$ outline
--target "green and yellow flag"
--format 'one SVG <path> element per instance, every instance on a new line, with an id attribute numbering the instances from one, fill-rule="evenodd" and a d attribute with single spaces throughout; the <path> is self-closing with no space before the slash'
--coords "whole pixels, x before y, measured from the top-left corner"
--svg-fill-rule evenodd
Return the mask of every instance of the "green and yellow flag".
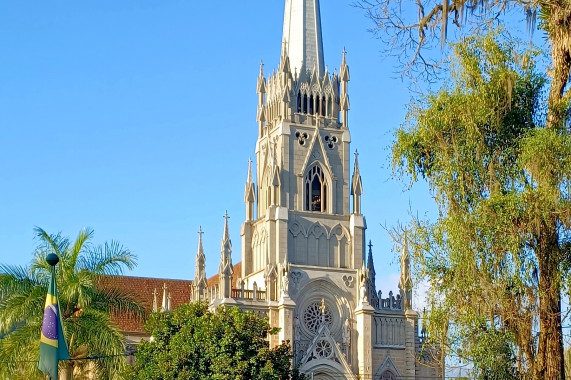
<path id="1" fill-rule="evenodd" d="M 51 278 L 46 299 L 41 332 L 40 347 L 39 369 L 54 380 L 58 380 L 58 364 L 59 360 L 64 360 L 69 359 L 69 354 L 68 349 L 63 332 L 62 324 L 57 296 L 57 290 L 55 278 L 55 270 L 52 266 L 52 271 Z"/>

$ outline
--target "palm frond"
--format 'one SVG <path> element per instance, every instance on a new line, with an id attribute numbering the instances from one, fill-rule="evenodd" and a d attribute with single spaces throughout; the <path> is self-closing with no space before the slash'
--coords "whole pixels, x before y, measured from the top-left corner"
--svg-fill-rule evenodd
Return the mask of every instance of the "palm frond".
<path id="1" fill-rule="evenodd" d="M 94 292 L 91 307 L 97 310 L 104 311 L 108 313 L 112 313 L 125 314 L 137 319 L 144 320 L 147 316 L 147 312 L 140 300 L 137 299 L 136 296 L 124 290 L 110 286 L 102 286 L 99 281 L 98 289 Z"/>
<path id="2" fill-rule="evenodd" d="M 36 317 L 27 321 L 17 329 L 6 335 L 2 338 L 0 346 L 0 373 L 6 372 L 11 379 L 16 378 L 38 378 L 32 374 L 40 374 L 37 370 L 37 361 L 39 358 L 39 350 L 41 322 L 41 317 Z"/>
<path id="3" fill-rule="evenodd" d="M 56 254 L 61 259 L 65 254 L 69 247 L 70 243 L 69 239 L 61 236 L 61 233 L 55 234 L 49 234 L 41 228 L 36 226 L 34 229 L 36 236 L 40 241 L 41 245 L 40 248 L 44 248 L 49 253 L 50 251 Z"/>
<path id="4" fill-rule="evenodd" d="M 47 287 L 41 286 L 35 286 L 24 291 L 14 292 L 0 300 L 0 335 L 8 334 L 21 324 L 34 317 L 43 315 L 43 307 L 47 290 Z"/>
<path id="5" fill-rule="evenodd" d="M 41 284 L 38 280 L 31 275 L 29 268 L 22 266 L 13 266 L 0 264 L 0 300 L 12 293 L 28 289 Z"/>
<path id="6" fill-rule="evenodd" d="M 52 252 L 50 250 L 49 252 L 42 248 L 38 248 L 34 253 L 34 258 L 31 264 L 30 269 L 30 273 L 42 283 L 49 281 L 51 274 L 51 267 L 47 260 L 47 255 Z"/>
<path id="7" fill-rule="evenodd" d="M 145 310 L 133 296 L 119 289 L 100 288 L 98 283 L 102 275 L 122 273 L 124 268 L 132 269 L 135 265 L 135 255 L 119 243 L 113 242 L 96 247 L 92 246 L 89 241 L 94 234 L 91 228 L 82 229 L 73 244 L 60 234 L 49 234 L 37 226 L 34 231 L 39 242 L 30 267 L 23 267 L 0 265 L 0 363 L 0 379 L 7 378 L 11 380 L 38 378 L 37 358 L 42 317 L 48 281 L 51 275 L 51 268 L 45 259 L 51 252 L 59 256 L 60 261 L 56 268 L 56 279 L 59 291 L 58 295 L 66 337 L 70 345 L 72 355 L 104 356 L 109 359 L 97 359 L 92 367 L 90 360 L 73 361 L 65 363 L 85 370 L 82 375 L 86 375 L 90 369 L 96 368 L 95 378 L 116 378 L 126 363 L 123 355 L 125 348 L 124 337 L 113 324 L 110 316 L 111 312 L 126 313 L 136 317 L 145 317 Z M 10 369 L 4 368 L 4 361 L 16 362 L 14 358 L 31 358 L 31 365 L 11 365 Z"/>
<path id="8" fill-rule="evenodd" d="M 78 235 L 71 249 L 70 254 L 70 267 L 75 268 L 78 258 L 80 254 L 84 248 L 88 250 L 89 248 L 89 240 L 94 236 L 94 229 L 87 227 L 81 230 Z"/>
<path id="9" fill-rule="evenodd" d="M 112 242 L 100 245 L 91 250 L 87 255 L 83 255 L 80 259 L 81 261 L 78 265 L 81 269 L 85 269 L 95 274 L 114 275 L 122 274 L 124 267 L 130 270 L 136 266 L 136 256 L 128 249 L 116 241 L 110 241 Z"/>

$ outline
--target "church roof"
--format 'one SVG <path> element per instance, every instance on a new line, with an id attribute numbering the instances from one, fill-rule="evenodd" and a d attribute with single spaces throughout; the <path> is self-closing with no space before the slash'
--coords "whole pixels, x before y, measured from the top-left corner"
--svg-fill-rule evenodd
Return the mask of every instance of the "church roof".
<path id="1" fill-rule="evenodd" d="M 162 300 L 162 290 L 165 283 L 167 287 L 167 292 L 171 294 L 171 304 L 173 309 L 190 301 L 190 286 L 193 282 L 189 280 L 183 280 L 125 276 L 105 276 L 100 281 L 99 286 L 119 289 L 130 293 L 141 303 L 148 313 L 152 312 L 153 300 L 153 293 L 156 288 L 157 292 L 157 299 L 159 308 Z M 122 332 L 129 332 L 144 333 L 144 321 L 124 313 L 113 313 L 112 320 Z"/>
<path id="2" fill-rule="evenodd" d="M 171 294 L 171 305 L 173 310 L 184 304 L 189 303 L 190 299 L 190 287 L 194 281 L 188 280 L 125 276 L 103 276 L 97 286 L 108 288 L 114 288 L 126 291 L 133 295 L 138 302 L 140 302 L 148 313 L 152 313 L 153 301 L 153 293 L 156 288 L 157 292 L 157 302 L 160 309 L 162 299 L 162 290 L 165 283 L 167 287 L 167 292 Z M 114 324 L 124 333 L 146 333 L 144 326 L 144 321 L 124 313 L 115 313 L 111 316 Z M 233 287 L 241 271 L 241 261 L 233 266 L 234 274 L 232 281 Z M 219 275 L 217 274 L 207 279 L 207 287 L 210 288 L 219 284 Z"/>

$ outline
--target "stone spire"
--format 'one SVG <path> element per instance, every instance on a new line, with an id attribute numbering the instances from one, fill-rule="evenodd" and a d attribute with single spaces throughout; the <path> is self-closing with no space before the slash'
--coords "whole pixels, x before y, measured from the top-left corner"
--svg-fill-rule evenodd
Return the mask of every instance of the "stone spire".
<path id="1" fill-rule="evenodd" d="M 198 247 L 196 257 L 196 264 L 194 284 L 193 283 L 194 288 L 195 300 L 198 301 L 206 299 L 205 294 L 207 283 L 205 269 L 205 255 L 203 249 L 202 236 L 203 232 L 200 226 L 198 233 L 199 235 Z"/>
<path id="2" fill-rule="evenodd" d="M 164 283 L 163 287 L 163 291 L 161 308 L 161 312 L 165 312 L 168 311 L 168 301 L 167 288 L 168 290 L 166 283 Z"/>
<path id="3" fill-rule="evenodd" d="M 255 192 L 253 179 L 252 172 L 252 161 L 250 157 L 248 165 L 248 173 L 246 182 L 245 186 L 244 201 L 246 205 L 246 221 L 252 221 L 254 218 L 254 212 Z"/>
<path id="4" fill-rule="evenodd" d="M 153 304 L 152 308 L 153 312 L 157 312 L 158 311 L 157 296 L 157 289 L 155 288 L 152 294 L 153 294 Z"/>
<path id="5" fill-rule="evenodd" d="M 361 196 L 363 192 L 362 184 L 359 167 L 358 158 L 358 153 L 359 152 L 355 151 L 355 161 L 353 174 L 351 188 L 351 194 L 353 197 L 353 214 L 361 214 Z"/>
<path id="6" fill-rule="evenodd" d="M 342 56 L 343 56 L 339 74 L 340 86 L 340 98 L 341 118 L 341 122 L 344 127 L 348 128 L 348 112 L 350 108 L 348 93 L 348 82 L 350 81 L 349 68 L 346 61 L 346 52 L 344 48 Z"/>
<path id="7" fill-rule="evenodd" d="M 368 244 L 369 249 L 368 253 L 367 262 L 368 278 L 372 285 L 376 288 L 375 279 L 376 274 L 374 266 L 374 263 L 372 249 L 373 246 L 371 241 L 369 241 L 369 246 Z"/>
<path id="8" fill-rule="evenodd" d="M 376 272 L 374 266 L 373 254 L 372 249 L 373 246 L 371 241 L 369 241 L 368 249 L 369 248 L 367 259 L 367 285 L 366 287 L 367 291 L 367 295 L 369 303 L 375 308 L 379 308 L 379 301 L 376 288 Z"/>
<path id="9" fill-rule="evenodd" d="M 229 217 L 227 211 L 224 216 L 225 220 L 224 230 L 221 245 L 221 256 L 219 268 L 219 293 L 221 298 L 231 298 L 231 284 L 233 272 L 231 256 L 232 251 L 232 247 L 229 234 L 228 221 Z"/>
<path id="10" fill-rule="evenodd" d="M 289 57 L 292 71 L 296 71 L 301 74 L 304 71 L 311 71 L 316 70 L 319 77 L 323 76 L 324 70 L 324 63 L 319 0 L 286 0 L 285 4 L 283 34 L 283 41 Z"/>
<path id="11" fill-rule="evenodd" d="M 403 237 L 403 246 L 400 261 L 400 268 L 401 272 L 398 286 L 400 291 L 403 310 L 407 310 L 412 309 L 412 282 L 410 270 L 410 257 L 408 249 L 408 244 L 406 230 Z"/>

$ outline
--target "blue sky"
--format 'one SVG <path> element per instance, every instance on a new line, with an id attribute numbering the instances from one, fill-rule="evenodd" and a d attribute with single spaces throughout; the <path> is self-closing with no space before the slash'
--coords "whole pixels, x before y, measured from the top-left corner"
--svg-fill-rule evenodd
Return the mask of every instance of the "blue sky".
<path id="1" fill-rule="evenodd" d="M 74 237 L 83 226 L 95 228 L 97 244 L 114 238 L 136 253 L 139 265 L 130 275 L 193 279 L 198 227 L 203 227 L 208 275 L 217 272 L 225 209 L 229 212 L 234 264 L 240 260 L 240 226 L 244 218 L 243 192 L 249 156 L 253 157 L 256 138 L 256 80 L 261 59 L 267 73 L 277 66 L 280 54 L 283 11 L 283 0 L 215 1 L 124 0 L 120 1 L 13 1 L 0 3 L 0 251 L 0 264 L 28 264 L 34 249 L 33 226 Z M 344 1 L 329 0 L 321 2 L 325 60 L 330 72 L 339 67 L 342 51 L 345 46 L 352 79 L 349 85 L 352 150 L 358 149 L 364 189 L 363 210 L 368 223 L 367 238 L 373 240 L 378 282 L 384 293 L 396 289 L 398 267 L 390 238 L 381 225 L 391 226 L 409 219 L 409 212 L 434 214 L 435 207 L 424 183 L 407 192 L 407 184 L 391 177 L 389 150 L 395 128 L 403 121 L 410 95 L 406 85 L 394 74 L 396 62 L 381 55 L 382 45 L 366 30 L 371 26 L 362 12 Z"/>

